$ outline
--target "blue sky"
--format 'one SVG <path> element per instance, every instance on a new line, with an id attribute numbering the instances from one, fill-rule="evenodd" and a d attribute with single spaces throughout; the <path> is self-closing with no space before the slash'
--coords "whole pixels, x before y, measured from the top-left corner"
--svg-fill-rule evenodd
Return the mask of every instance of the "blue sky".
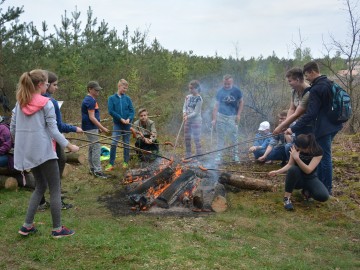
<path id="1" fill-rule="evenodd" d="M 52 33 L 55 25 L 60 26 L 61 18 L 65 10 L 69 13 L 75 10 L 75 5 L 81 13 L 82 26 L 85 26 L 87 9 L 91 6 L 95 17 L 108 23 L 110 27 L 117 29 L 120 34 L 127 24 L 131 33 L 137 29 L 143 32 L 148 31 L 148 43 L 156 37 L 164 48 L 171 50 L 188 51 L 192 50 L 195 55 L 210 56 L 219 55 L 225 57 L 230 56 L 247 58 L 272 55 L 273 50 L 278 57 L 293 58 L 294 43 L 299 44 L 299 30 L 302 37 L 304 47 L 310 47 L 313 57 L 319 57 L 324 53 L 323 42 L 330 43 L 330 34 L 340 41 L 345 41 L 348 28 L 348 15 L 345 9 L 344 0 L 304 0 L 300 1 L 288 0 L 166 0 L 63 0 L 59 1 L 43 0 L 24 1 L 16 0 L 7 0 L 1 7 L 14 6 L 24 6 L 24 11 L 19 20 L 27 22 L 33 21 L 39 30 L 42 21 L 46 20 Z"/>

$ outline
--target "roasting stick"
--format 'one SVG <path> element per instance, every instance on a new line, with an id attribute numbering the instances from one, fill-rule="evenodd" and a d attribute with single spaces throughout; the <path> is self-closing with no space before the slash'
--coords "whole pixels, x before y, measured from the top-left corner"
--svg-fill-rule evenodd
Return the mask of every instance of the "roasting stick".
<path id="1" fill-rule="evenodd" d="M 202 170 L 204 171 L 208 171 L 208 170 L 224 172 L 238 173 L 242 173 L 259 174 L 268 174 L 268 172 L 264 172 L 250 171 L 245 171 L 241 170 L 243 171 L 233 170 L 221 169 L 211 168 L 207 168 L 199 165 L 198 167 Z M 279 174 L 277 175 L 283 176 L 287 175 L 285 174 Z"/>
<path id="2" fill-rule="evenodd" d="M 183 127 L 185 121 L 183 120 L 181 124 L 180 128 L 177 135 L 174 146 L 174 151 L 175 151 L 179 137 L 181 131 Z"/>
<path id="3" fill-rule="evenodd" d="M 150 151 L 145 150 L 128 144 L 118 140 L 114 139 L 114 138 L 99 134 L 86 131 L 83 131 L 84 134 L 88 134 L 97 135 L 100 137 L 104 138 L 109 139 L 118 143 L 120 143 L 124 146 L 128 146 L 128 147 L 142 152 L 145 153 L 151 154 L 156 156 L 159 157 L 163 158 L 167 160 L 172 161 L 172 159 L 166 157 L 158 154 L 153 153 Z"/>
<path id="4" fill-rule="evenodd" d="M 270 138 L 276 135 L 268 134 L 270 135 L 263 135 L 265 136 L 255 138 L 240 142 L 241 143 L 234 144 L 227 147 L 222 148 L 207 152 L 200 154 L 194 155 L 187 158 L 185 159 L 190 159 L 196 157 L 202 156 L 217 152 L 232 148 L 242 144 L 248 143 L 260 139 Z"/>

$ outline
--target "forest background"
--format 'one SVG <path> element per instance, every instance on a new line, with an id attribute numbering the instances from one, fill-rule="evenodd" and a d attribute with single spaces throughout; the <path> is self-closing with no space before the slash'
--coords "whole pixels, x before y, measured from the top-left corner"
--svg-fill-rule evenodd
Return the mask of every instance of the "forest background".
<path id="1" fill-rule="evenodd" d="M 274 52 L 272 56 L 246 59 L 235 57 L 222 58 L 216 55 L 207 57 L 194 55 L 191 51 L 187 52 L 166 50 L 156 39 L 149 41 L 147 31 L 136 30 L 131 33 L 126 25 L 121 33 L 103 20 L 99 22 L 91 8 L 86 11 L 87 19 L 85 23 L 80 22 L 80 12 L 75 7 L 73 12 L 64 11 L 60 24 L 52 29 L 43 21 L 41 29 L 37 29 L 32 22 L 20 24 L 18 20 L 23 12 L 22 7 L 10 7 L 6 10 L 0 9 L 0 93 L 4 111 L 0 114 L 9 114 L 15 103 L 16 85 L 22 73 L 37 68 L 53 71 L 59 76 L 59 89 L 54 98 L 64 101 L 62 112 L 64 121 L 79 124 L 81 119 L 80 108 L 83 97 L 87 94 L 86 85 L 89 80 L 97 80 L 104 89 L 98 101 L 103 119 L 109 117 L 107 110 L 107 98 L 117 91 L 117 81 L 124 77 L 129 83 L 128 95 L 132 98 L 136 110 L 145 106 L 151 115 L 156 115 L 157 128 L 163 133 L 173 137 L 182 120 L 182 106 L 189 81 L 195 79 L 200 80 L 202 89 L 204 128 L 209 128 L 216 90 L 221 87 L 223 74 L 232 74 L 236 85 L 242 89 L 244 95 L 245 107 L 240 125 L 241 135 L 246 136 L 255 132 L 259 123 L 266 120 L 276 124 L 276 116 L 282 109 L 287 109 L 292 92 L 285 79 L 285 72 L 292 67 L 302 67 L 304 63 L 314 60 L 320 63 L 322 73 L 339 82 L 351 94 L 354 113 L 352 118 L 347 124 L 346 129 L 352 133 L 359 130 L 359 80 L 357 74 L 358 52 L 360 43 L 359 26 L 359 17 L 356 12 L 358 7 L 350 1 L 344 0 L 349 19 L 349 40 L 339 42 L 335 37 L 331 37 L 331 44 L 324 44 L 326 55 L 321 59 L 312 59 L 310 47 L 304 47 L 300 29 L 298 42 L 293 42 L 294 48 L 293 59 L 278 58 Z M 340 69 L 346 72 L 339 73 Z"/>

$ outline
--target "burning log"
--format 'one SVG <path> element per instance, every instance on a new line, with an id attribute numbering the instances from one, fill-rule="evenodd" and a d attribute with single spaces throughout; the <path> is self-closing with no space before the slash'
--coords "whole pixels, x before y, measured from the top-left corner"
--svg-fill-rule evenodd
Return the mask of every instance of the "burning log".
<path id="1" fill-rule="evenodd" d="M 171 183 L 169 187 L 168 187 L 157 197 L 155 201 L 158 206 L 162 208 L 169 208 L 176 200 L 186 189 L 189 183 L 193 183 L 195 181 L 196 177 L 195 173 L 191 170 L 188 170 L 184 172 Z"/>
<path id="2" fill-rule="evenodd" d="M 151 187 L 153 187 L 153 188 L 165 182 L 170 179 L 174 171 L 173 170 L 171 167 L 167 167 L 161 171 L 157 174 L 156 175 L 149 178 L 142 183 L 141 183 L 134 188 L 129 192 L 129 195 L 140 194 L 144 193 L 145 192 Z"/>
<path id="3" fill-rule="evenodd" d="M 274 185 L 270 182 L 265 180 L 246 177 L 239 175 L 230 174 L 226 173 L 222 173 L 219 178 L 219 182 L 223 184 L 227 184 L 236 187 L 244 189 L 258 190 L 267 191 L 276 191 L 276 186 Z"/>
<path id="4" fill-rule="evenodd" d="M 84 165 L 86 160 L 85 155 L 74 152 L 67 152 L 66 154 L 65 152 L 66 158 L 66 162 L 68 163 L 79 164 L 79 163 L 83 165 L 83 163 Z"/>
<path id="5" fill-rule="evenodd" d="M 227 208 L 227 204 L 225 187 L 216 180 L 214 178 L 214 174 L 213 177 L 208 179 L 202 179 L 201 183 L 198 187 L 194 193 L 193 202 L 194 207 L 195 207 L 194 211 L 205 211 L 224 212 Z"/>

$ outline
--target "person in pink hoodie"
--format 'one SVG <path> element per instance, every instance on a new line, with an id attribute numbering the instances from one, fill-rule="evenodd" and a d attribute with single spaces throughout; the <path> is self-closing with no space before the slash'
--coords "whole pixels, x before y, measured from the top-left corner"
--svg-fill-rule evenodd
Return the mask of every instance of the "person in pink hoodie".
<path id="1" fill-rule="evenodd" d="M 67 228 L 61 224 L 61 194 L 59 170 L 55 148 L 55 142 L 73 152 L 78 151 L 79 147 L 70 143 L 59 131 L 57 125 L 55 112 L 53 104 L 49 98 L 41 95 L 45 92 L 48 87 L 48 81 L 47 72 L 43 70 L 37 69 L 22 74 L 19 80 L 16 96 L 17 102 L 13 111 L 10 128 L 11 133 L 14 139 L 14 167 L 23 173 L 31 169 L 33 173 L 36 183 L 35 189 L 31 196 L 24 224 L 19 230 L 19 234 L 26 236 L 38 231 L 33 224 L 38 205 L 48 186 L 50 191 L 50 204 L 53 226 L 51 234 L 54 238 L 58 238 L 72 235 L 76 232 Z M 23 177 L 24 185 L 26 184 L 25 176 Z"/>

